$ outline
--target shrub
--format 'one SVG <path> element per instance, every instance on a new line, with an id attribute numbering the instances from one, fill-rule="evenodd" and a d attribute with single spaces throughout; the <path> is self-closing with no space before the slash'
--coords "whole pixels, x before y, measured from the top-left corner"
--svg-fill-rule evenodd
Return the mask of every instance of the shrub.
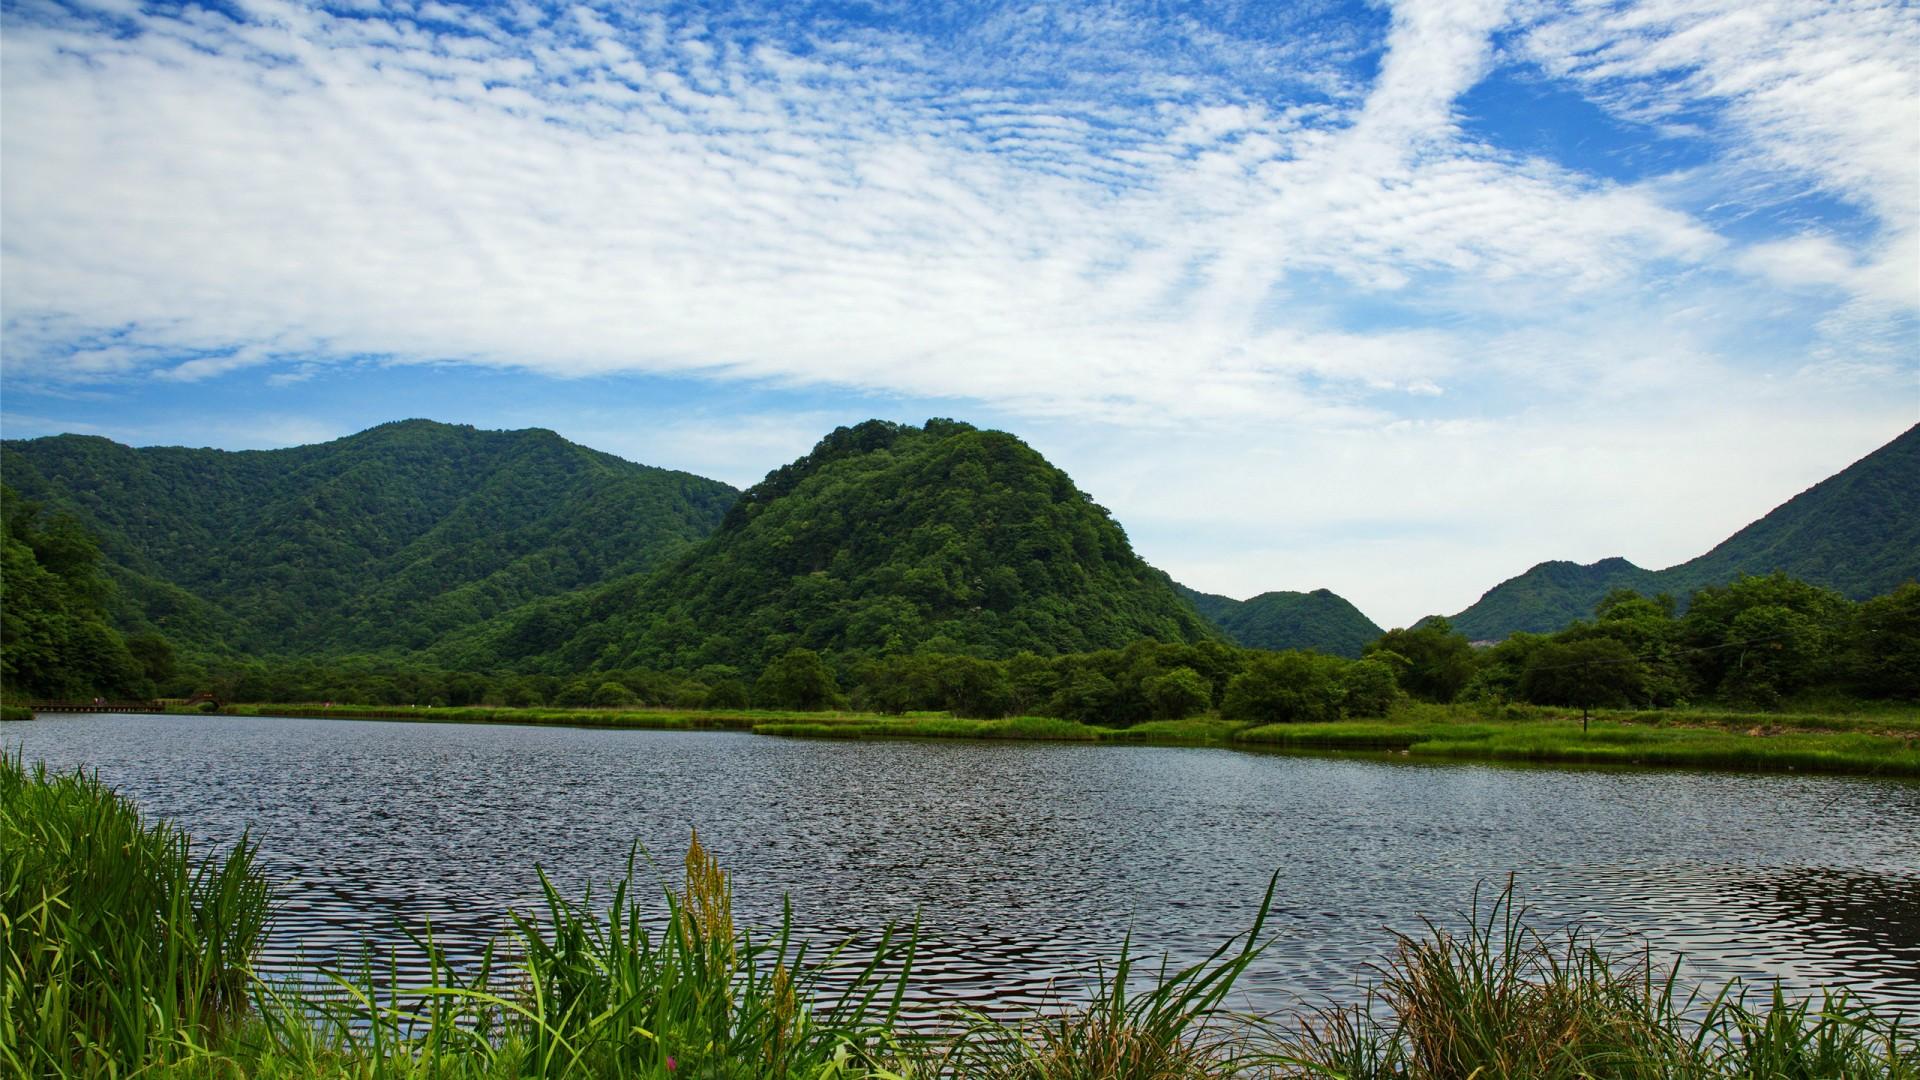
<path id="1" fill-rule="evenodd" d="M 630 688 L 620 682 L 609 680 L 602 683 L 593 693 L 591 703 L 597 707 L 621 707 L 633 705 L 636 701 L 636 696 Z"/>
<path id="2" fill-rule="evenodd" d="M 1151 678 L 1143 682 L 1143 690 L 1153 709 L 1155 719 L 1173 720 L 1182 719 L 1205 711 L 1211 703 L 1211 687 L 1208 681 L 1191 668 L 1181 667 Z"/>
<path id="3" fill-rule="evenodd" d="M 755 704 L 764 707 L 785 708 L 806 711 L 817 711 L 835 707 L 839 700 L 839 689 L 833 673 L 818 653 L 797 647 L 769 665 L 756 682 L 753 694 Z"/>
<path id="4" fill-rule="evenodd" d="M 1393 667 L 1385 661 L 1369 658 L 1349 665 L 1341 675 L 1343 711 L 1349 716 L 1370 717 L 1384 716 L 1401 695 Z"/>
<path id="5" fill-rule="evenodd" d="M 1340 719 L 1343 690 L 1341 676 L 1347 661 L 1315 653 L 1289 651 L 1259 656 L 1250 661 L 1245 671 L 1231 679 L 1220 711 L 1226 719 L 1259 724 L 1332 721 Z"/>

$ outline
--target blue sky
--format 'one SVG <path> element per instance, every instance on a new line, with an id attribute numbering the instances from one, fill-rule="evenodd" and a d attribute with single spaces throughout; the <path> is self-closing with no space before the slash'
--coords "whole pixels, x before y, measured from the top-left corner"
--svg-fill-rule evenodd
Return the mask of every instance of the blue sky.
<path id="1" fill-rule="evenodd" d="M 1233 595 L 1330 586 L 1388 625 L 1465 607 L 1484 589 L 1542 559 L 1623 555 L 1653 567 L 1685 559 L 1920 420 L 1920 15 L 1910 4 L 1865 2 L 1422 0 L 1377 4 L 973 3 L 463 5 L 429 2 L 143 4 L 135 0 L 5 0 L 0 52 L 0 424 L 8 438 L 84 430 L 131 442 L 258 448 L 325 439 L 408 415 L 498 427 L 542 426 L 633 459 L 749 484 L 841 422 L 948 415 L 1015 431 L 1064 467 L 1126 526 L 1143 555 L 1191 585 Z"/>

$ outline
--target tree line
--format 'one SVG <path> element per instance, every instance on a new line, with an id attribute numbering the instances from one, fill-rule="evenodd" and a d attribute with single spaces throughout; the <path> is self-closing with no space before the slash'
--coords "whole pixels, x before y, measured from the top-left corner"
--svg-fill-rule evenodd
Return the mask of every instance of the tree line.
<path id="1" fill-rule="evenodd" d="M 395 705 L 844 709 L 891 714 L 938 710 L 973 719 L 1035 714 L 1115 727 L 1208 714 L 1250 723 L 1305 722 L 1383 716 L 1397 700 L 1652 708 L 1707 704 L 1769 708 L 1812 696 L 1908 701 L 1920 697 L 1920 583 L 1859 604 L 1781 573 L 1698 590 L 1680 615 L 1673 597 L 1616 590 L 1586 619 L 1552 635 L 1518 634 L 1492 647 L 1476 648 L 1441 617 L 1384 633 L 1355 661 L 1310 651 L 1266 651 L 1207 641 L 1191 644 L 1139 640 L 1123 648 L 1048 656 L 1026 651 L 1001 659 L 946 652 L 832 654 L 794 647 L 756 671 L 717 663 L 679 672 L 629 668 L 571 674 L 476 673 L 408 668 L 376 659 L 272 665 L 257 662 L 211 675 L 213 691 L 229 700 L 350 702 Z"/>
<path id="2" fill-rule="evenodd" d="M 631 666 L 568 672 L 446 669 L 386 655 L 267 660 L 206 655 L 152 632 L 125 634 L 113 627 L 114 583 L 104 572 L 99 545 L 76 521 L 0 490 L 5 596 L 0 611 L 0 674 L 8 698 L 185 696 L 204 691 L 230 702 L 330 702 L 372 705 L 850 709 L 890 714 L 936 710 L 979 719 L 1034 714 L 1117 727 L 1208 714 L 1255 724 L 1383 716 L 1397 700 L 1661 707 L 1709 703 L 1768 708 L 1812 696 L 1910 700 L 1920 697 L 1920 583 L 1860 603 L 1780 573 L 1694 591 L 1682 615 L 1673 597 L 1615 589 L 1584 619 L 1554 634 L 1515 634 L 1493 647 L 1477 648 L 1440 617 L 1383 633 L 1354 660 L 1308 651 L 1265 652 L 1210 639 L 1187 644 L 1138 639 L 1126 647 L 1051 655 L 1027 650 L 998 657 L 957 649 L 819 651 L 790 647 L 756 668 L 723 663 L 664 669 Z"/>

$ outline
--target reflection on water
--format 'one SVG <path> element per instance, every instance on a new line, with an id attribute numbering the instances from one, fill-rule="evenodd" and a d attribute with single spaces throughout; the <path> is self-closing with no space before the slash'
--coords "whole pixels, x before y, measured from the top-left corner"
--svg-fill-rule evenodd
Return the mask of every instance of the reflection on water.
<path id="1" fill-rule="evenodd" d="M 1479 887 L 1497 888 L 1512 871 L 1538 926 L 1572 922 L 1641 935 L 1660 953 L 1685 952 L 1691 977 L 1844 986 L 1874 1001 L 1920 1013 L 1920 784 L 1788 775 L 1516 768 L 1167 748 L 984 743 L 788 741 L 730 733 L 641 732 L 252 718 L 101 715 L 49 718 L 0 728 L 7 747 L 61 768 L 85 763 L 147 810 L 221 844 L 249 827 L 283 896 L 268 966 L 351 955 L 361 942 L 400 949 L 405 926 L 466 957 L 504 926 L 503 909 L 538 904 L 537 863 L 567 896 L 620 875 L 635 842 L 661 859 L 652 876 L 671 881 L 691 827 L 733 872 L 742 924 L 773 926 L 786 892 L 804 932 L 822 942 L 921 919 L 916 988 L 943 1003 L 1022 1004 L 1083 976 L 1131 930 L 1137 951 L 1191 961 L 1249 925 L 1270 874 L 1280 873 L 1271 925 L 1279 937 L 1243 981 L 1241 1006 L 1274 1010 L 1329 996 L 1350 1000 L 1365 969 L 1426 914 L 1453 922 Z"/>

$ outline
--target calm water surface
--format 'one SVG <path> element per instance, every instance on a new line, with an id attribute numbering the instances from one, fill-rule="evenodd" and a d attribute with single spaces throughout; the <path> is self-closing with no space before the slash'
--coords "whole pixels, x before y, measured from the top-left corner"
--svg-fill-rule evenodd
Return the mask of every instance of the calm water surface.
<path id="1" fill-rule="evenodd" d="M 992 1007 L 1030 1003 L 1112 953 L 1130 927 L 1138 950 L 1192 960 L 1249 925 L 1270 874 L 1280 873 L 1271 926 L 1279 936 L 1242 985 L 1241 1006 L 1272 1010 L 1356 996 L 1357 978 L 1425 915 L 1455 925 L 1477 888 L 1497 888 L 1511 871 L 1539 926 L 1579 922 L 1688 956 L 1685 972 L 1702 981 L 1780 979 L 1792 989 L 1841 984 L 1877 1002 L 1920 1015 L 1920 784 L 1892 780 L 1668 771 L 1602 771 L 1271 755 L 1204 749 L 984 743 L 792 741 L 746 735 L 254 718 L 103 715 L 54 717 L 0 727 L 5 747 L 58 767 L 88 766 L 146 810 L 219 844 L 250 828 L 284 897 L 267 964 L 325 959 L 430 923 L 439 943 L 467 956 L 502 927 L 501 911 L 537 900 L 536 863 L 569 895 L 620 875 L 634 841 L 660 855 L 662 877 L 672 877 L 692 827 L 733 873 L 741 922 L 771 926 L 789 893 L 799 925 L 819 939 L 872 935 L 889 921 L 922 920 L 918 986 L 930 999 Z"/>

